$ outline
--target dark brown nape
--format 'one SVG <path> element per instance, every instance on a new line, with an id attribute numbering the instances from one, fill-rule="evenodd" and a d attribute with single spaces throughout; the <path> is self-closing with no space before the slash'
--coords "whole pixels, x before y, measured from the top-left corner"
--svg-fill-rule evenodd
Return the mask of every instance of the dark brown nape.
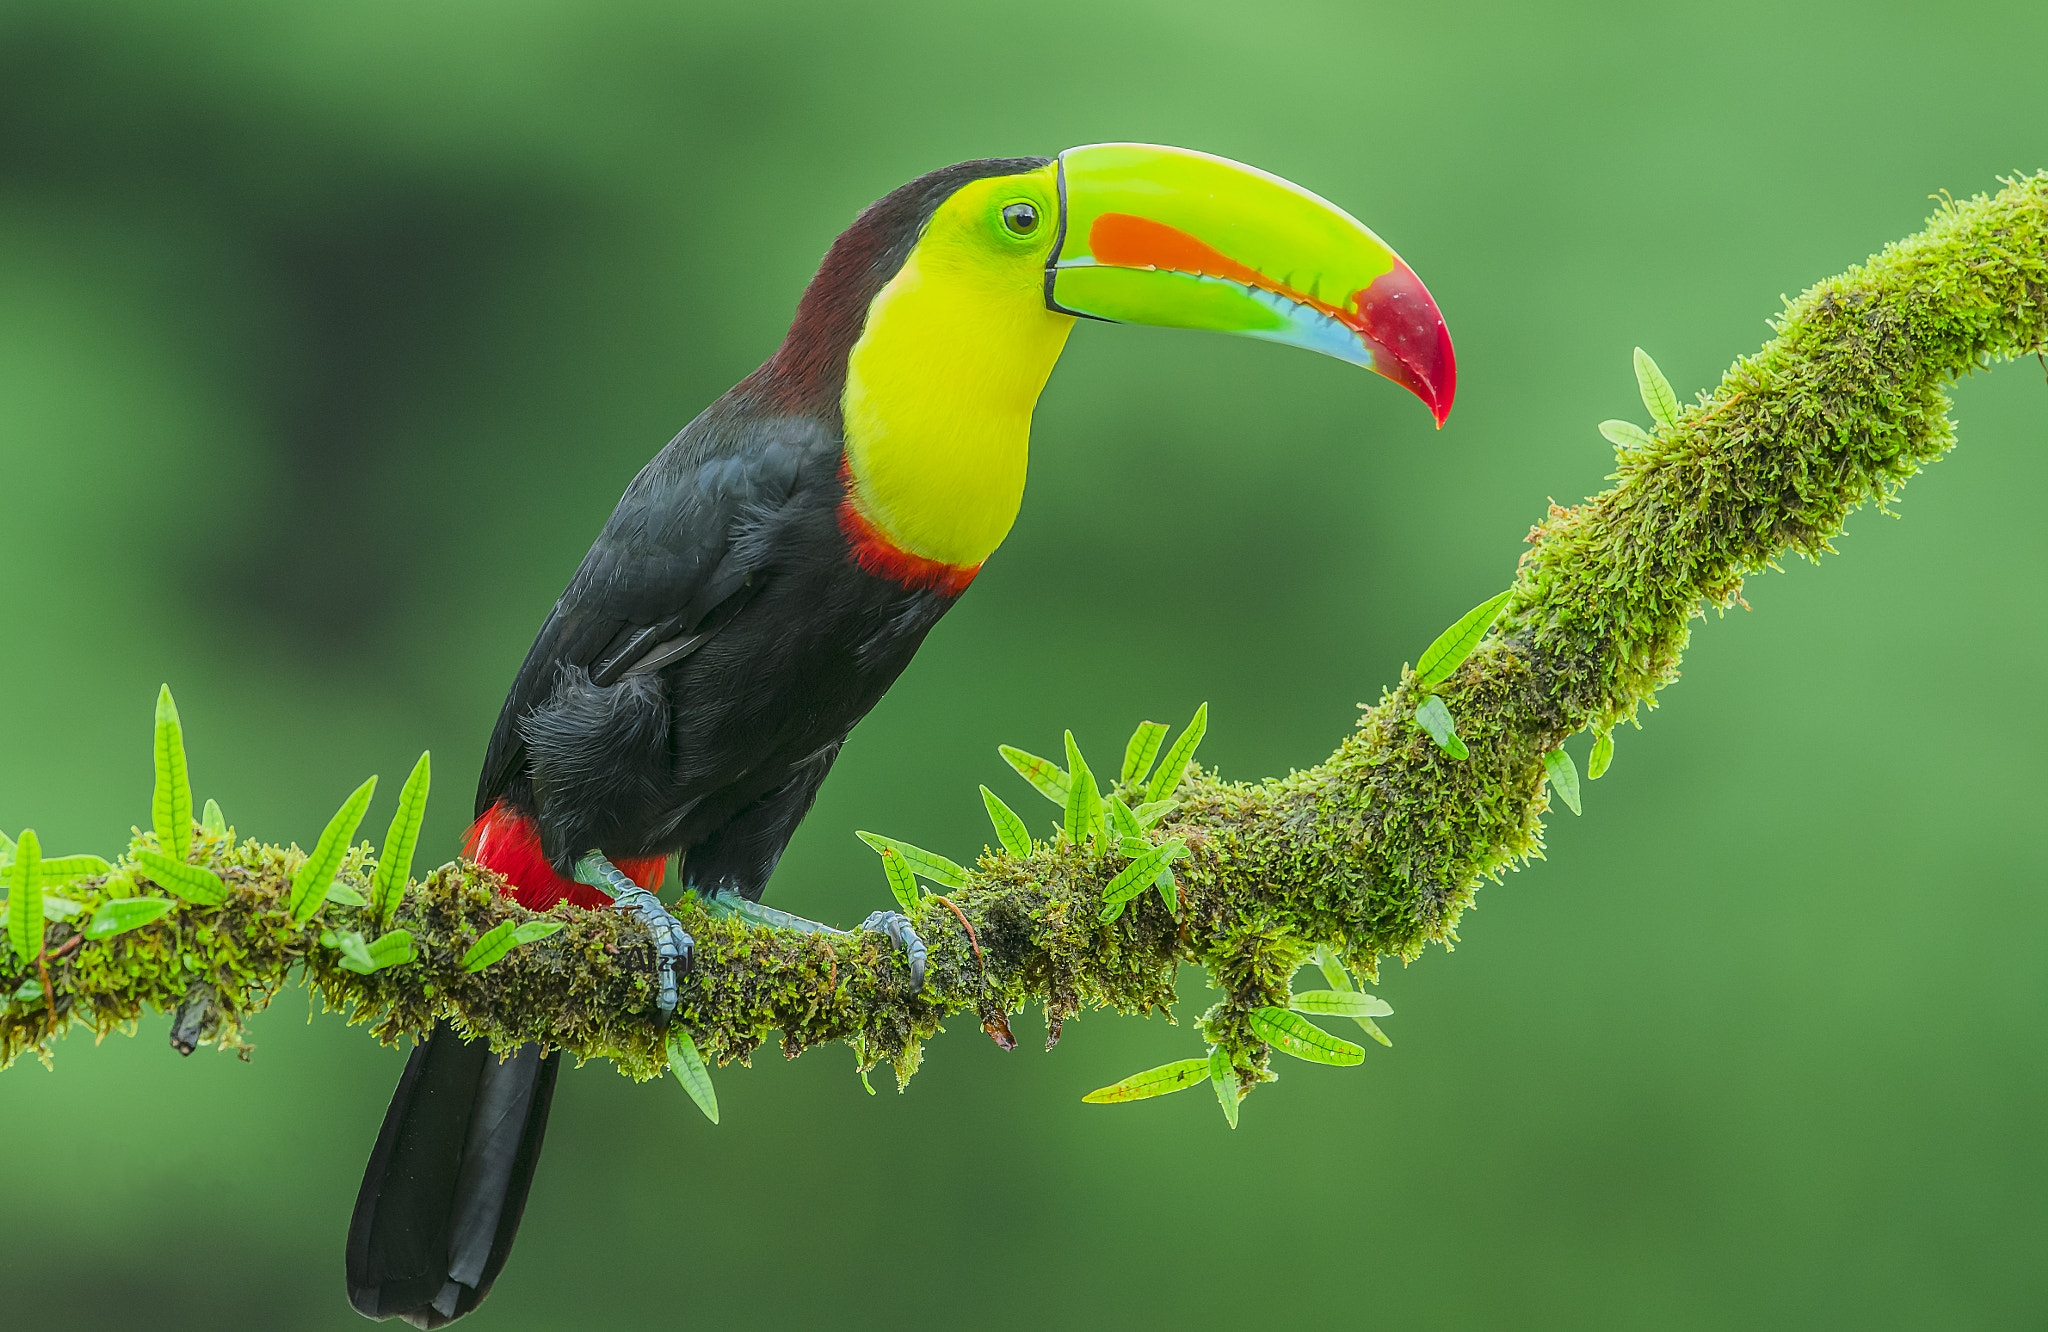
<path id="1" fill-rule="evenodd" d="M 1046 166 L 1052 158 L 983 158 L 938 169 L 895 189 L 867 208 L 833 243 L 800 300 L 791 328 L 775 354 L 750 379 L 779 411 L 835 414 L 843 390 L 848 356 L 861 331 L 869 304 L 902 266 L 934 211 L 957 190 L 972 180 L 1030 172 Z"/>

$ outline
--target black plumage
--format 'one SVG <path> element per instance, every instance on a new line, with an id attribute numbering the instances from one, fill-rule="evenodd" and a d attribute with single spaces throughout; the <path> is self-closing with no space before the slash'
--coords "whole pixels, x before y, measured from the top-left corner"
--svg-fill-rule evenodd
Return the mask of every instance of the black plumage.
<path id="1" fill-rule="evenodd" d="M 761 386 L 750 380 L 706 411 L 635 479 L 536 640 L 498 723 L 479 786 L 478 814 L 501 802 L 535 818 L 548 860 L 564 875 L 593 846 L 616 858 L 681 853 L 683 879 L 703 891 L 730 890 L 756 899 L 849 730 L 896 678 L 953 598 L 870 575 L 850 561 L 840 525 L 842 441 L 826 421 L 763 413 Z M 652 671 L 635 673 L 638 663 L 693 635 L 695 648 Z"/>
<path id="2" fill-rule="evenodd" d="M 999 159 L 961 164 L 920 178 L 873 204 L 831 247 L 776 355 L 686 426 L 633 480 L 535 639 L 503 707 L 478 780 L 477 815 L 499 806 L 533 821 L 549 864 L 563 877 L 593 847 L 616 859 L 678 854 L 687 884 L 757 899 L 852 728 L 894 681 L 959 589 L 902 582 L 862 568 L 842 524 L 844 441 L 840 405 L 848 359 L 873 298 L 904 263 L 934 209 L 967 181 L 1042 168 L 1047 159 Z M 558 1058 L 530 1045 L 505 1062 L 445 1029 L 415 1048 L 388 1112 L 359 1197 L 346 1252 L 350 1300 L 361 1313 L 435 1327 L 462 1315 L 485 1296 L 509 1252 L 543 1137 Z"/>

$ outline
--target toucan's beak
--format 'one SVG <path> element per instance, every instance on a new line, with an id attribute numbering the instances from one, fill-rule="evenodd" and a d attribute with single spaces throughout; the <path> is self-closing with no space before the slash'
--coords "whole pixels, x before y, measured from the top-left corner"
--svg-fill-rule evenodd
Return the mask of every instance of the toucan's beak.
<path id="1" fill-rule="evenodd" d="M 1047 263 L 1045 300 L 1053 310 L 1105 320 L 1232 332 L 1303 347 L 1372 369 L 1420 396 L 1441 426 L 1451 410 L 1456 384 L 1455 357 L 1442 316 L 1418 276 L 1362 222 L 1314 193 L 1253 167 L 1199 152 L 1157 145 L 1118 143 L 1072 148 L 1059 156 L 1060 235 Z"/>

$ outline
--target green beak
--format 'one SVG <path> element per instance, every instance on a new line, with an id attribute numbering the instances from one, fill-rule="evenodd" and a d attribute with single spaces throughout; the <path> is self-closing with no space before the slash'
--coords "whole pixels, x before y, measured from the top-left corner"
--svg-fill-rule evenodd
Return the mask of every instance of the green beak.
<path id="1" fill-rule="evenodd" d="M 1414 391 L 1442 425 L 1456 395 L 1455 357 L 1441 313 L 1419 279 L 1379 237 L 1350 214 L 1306 189 L 1247 165 L 1186 149 L 1118 142 L 1069 149 L 1059 157 L 1060 232 L 1046 269 L 1046 302 L 1052 310 L 1103 320 L 1230 332 L 1308 348 L 1370 369 Z"/>

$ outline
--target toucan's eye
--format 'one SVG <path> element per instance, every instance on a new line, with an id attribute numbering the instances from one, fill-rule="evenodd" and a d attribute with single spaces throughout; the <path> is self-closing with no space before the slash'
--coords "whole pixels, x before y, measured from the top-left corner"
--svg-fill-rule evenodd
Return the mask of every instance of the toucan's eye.
<path id="1" fill-rule="evenodd" d="M 1035 232 L 1039 224 L 1039 212 L 1033 204 L 1026 202 L 1018 202 L 1007 205 L 1002 212 L 1003 223 L 1008 231 L 1019 236 L 1028 236 Z"/>

